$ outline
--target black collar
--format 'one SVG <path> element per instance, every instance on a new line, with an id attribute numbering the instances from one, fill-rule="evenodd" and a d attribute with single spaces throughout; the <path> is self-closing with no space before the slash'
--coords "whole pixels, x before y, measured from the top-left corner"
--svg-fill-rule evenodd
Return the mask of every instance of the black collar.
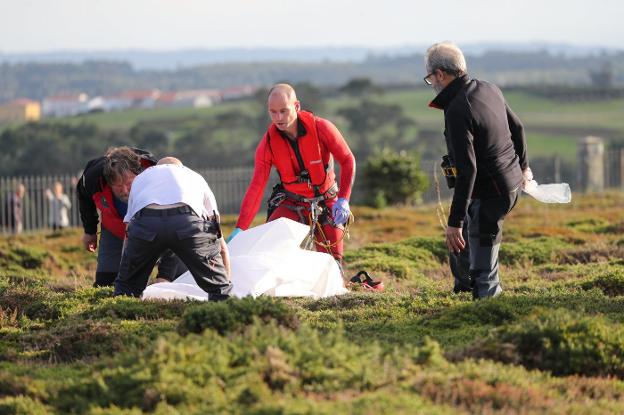
<path id="1" fill-rule="evenodd" d="M 301 137 L 305 135 L 306 135 L 307 131 L 303 123 L 298 116 L 297 121 L 297 135 L 295 138 Z M 292 139 L 287 133 L 281 130 L 278 130 L 282 137 L 288 139 Z"/>
<path id="2" fill-rule="evenodd" d="M 431 101 L 429 105 L 430 107 L 444 110 L 461 89 L 467 84 L 469 83 L 470 79 L 467 75 L 463 75 L 458 77 L 451 82 Z"/>

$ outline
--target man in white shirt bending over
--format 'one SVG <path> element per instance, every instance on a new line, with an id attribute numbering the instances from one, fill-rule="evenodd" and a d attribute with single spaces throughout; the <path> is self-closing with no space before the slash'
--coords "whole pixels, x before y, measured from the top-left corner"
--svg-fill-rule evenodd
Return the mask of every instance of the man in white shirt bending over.
<path id="1" fill-rule="evenodd" d="M 129 195 L 128 208 L 124 221 L 127 225 L 127 237 L 121 261 L 119 273 L 115 281 L 115 295 L 125 295 L 140 296 L 146 287 L 150 274 L 157 260 L 165 250 L 171 249 L 187 267 L 200 287 L 208 293 L 209 300 L 220 301 L 228 298 L 231 290 L 229 256 L 226 244 L 221 233 L 216 200 L 208 185 L 201 175 L 184 166 L 177 158 L 165 157 L 156 165 L 145 170 L 135 178 Z"/>

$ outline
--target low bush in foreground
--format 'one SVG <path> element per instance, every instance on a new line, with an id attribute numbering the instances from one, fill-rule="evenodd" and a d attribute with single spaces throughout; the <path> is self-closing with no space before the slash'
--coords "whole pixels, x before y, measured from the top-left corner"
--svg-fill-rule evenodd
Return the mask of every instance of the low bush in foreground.
<path id="1" fill-rule="evenodd" d="M 250 324 L 256 319 L 267 323 L 271 321 L 288 328 L 296 328 L 299 322 L 293 310 L 282 299 L 269 297 L 260 297 L 256 299 L 249 297 L 241 299 L 233 298 L 223 302 L 197 304 L 188 308 L 182 316 L 179 328 L 180 333 L 200 333 L 207 329 L 212 329 L 221 334 L 239 330 Z"/>
<path id="2" fill-rule="evenodd" d="M 624 272 L 619 272 L 613 271 L 600 276 L 592 280 L 582 283 L 582 288 L 587 290 L 595 288 L 600 289 L 605 295 L 614 297 L 617 296 L 624 296 Z"/>
<path id="3" fill-rule="evenodd" d="M 586 316 L 563 309 L 550 310 L 541 308 L 535 310 L 532 314 L 514 323 L 493 330 L 485 340 L 477 342 L 466 350 L 465 354 L 472 357 L 489 358 L 515 364 L 520 364 L 531 369 L 547 370 L 556 375 L 616 376 L 624 379 L 624 330 L 621 326 L 614 324 L 599 316 Z"/>
<path id="4" fill-rule="evenodd" d="M 223 338 L 215 330 L 207 330 L 202 334 L 183 337 L 172 335 L 161 338 L 150 349 L 125 356 L 109 367 L 95 373 L 90 378 L 72 381 L 58 396 L 56 406 L 62 410 L 77 409 L 82 412 L 93 406 L 115 405 L 124 408 L 139 408 L 152 411 L 160 404 L 173 405 L 184 412 L 184 408 L 214 412 L 236 412 L 236 408 L 251 406 L 259 402 L 270 402 L 275 393 L 298 396 L 313 394 L 328 396 L 347 391 L 358 393 L 374 390 L 391 383 L 415 370 L 415 365 L 425 364 L 443 365 L 447 364 L 440 352 L 439 346 L 435 343 L 386 355 L 376 345 L 356 346 L 345 340 L 341 330 L 323 334 L 304 325 L 296 332 L 271 324 L 267 325 L 258 321 L 242 333 Z"/>
<path id="5" fill-rule="evenodd" d="M 526 199 L 511 214 L 501 252 L 503 295 L 494 299 L 472 301 L 470 293 L 453 294 L 443 236 L 433 208 L 363 210 L 347 244 L 346 259 L 349 272 L 364 268 L 386 283 L 385 293 L 355 291 L 346 295 L 324 299 L 296 298 L 233 299 L 219 303 L 147 301 L 113 297 L 111 288 L 91 288 L 95 257 L 80 247 L 80 229 L 53 236 L 30 234 L 0 240 L 0 414 L 74 413 L 79 414 L 330 414 L 355 413 L 393 414 L 551 413 L 624 414 L 624 264 L 621 210 L 624 192 L 607 197 L 576 198 L 574 206 L 539 205 Z"/>

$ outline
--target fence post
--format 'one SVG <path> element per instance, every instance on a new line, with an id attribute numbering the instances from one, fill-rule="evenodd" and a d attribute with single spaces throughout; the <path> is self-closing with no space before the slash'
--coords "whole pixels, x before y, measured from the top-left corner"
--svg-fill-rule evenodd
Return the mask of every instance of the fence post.
<path id="1" fill-rule="evenodd" d="M 613 184 L 623 190 L 624 190 L 624 147 L 620 147 L 614 150 L 614 160 L 615 162 L 613 167 L 615 179 Z"/>
<path id="2" fill-rule="evenodd" d="M 604 176 L 605 163 L 604 162 L 605 153 L 604 148 L 604 142 L 602 138 L 593 136 L 587 136 L 579 140 L 577 145 L 578 165 L 578 178 L 579 188 L 583 191 L 590 191 L 594 192 L 603 191 L 605 183 Z"/>

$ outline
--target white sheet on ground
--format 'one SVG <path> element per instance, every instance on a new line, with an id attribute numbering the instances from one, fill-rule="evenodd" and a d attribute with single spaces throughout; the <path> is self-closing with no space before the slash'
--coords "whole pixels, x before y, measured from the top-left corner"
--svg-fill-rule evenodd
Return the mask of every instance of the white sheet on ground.
<path id="1" fill-rule="evenodd" d="M 233 289 L 232 294 L 237 297 L 265 295 L 283 297 L 309 296 L 317 298 L 343 294 L 347 292 L 344 286 L 339 267 L 331 255 L 323 253 L 304 250 L 299 247 L 309 231 L 309 227 L 285 218 L 281 218 L 239 233 L 228 245 L 231 260 Z M 154 284 L 147 287 L 143 294 L 143 299 L 186 299 L 207 300 L 207 295 L 195 282 L 189 271 L 172 282 Z"/>

